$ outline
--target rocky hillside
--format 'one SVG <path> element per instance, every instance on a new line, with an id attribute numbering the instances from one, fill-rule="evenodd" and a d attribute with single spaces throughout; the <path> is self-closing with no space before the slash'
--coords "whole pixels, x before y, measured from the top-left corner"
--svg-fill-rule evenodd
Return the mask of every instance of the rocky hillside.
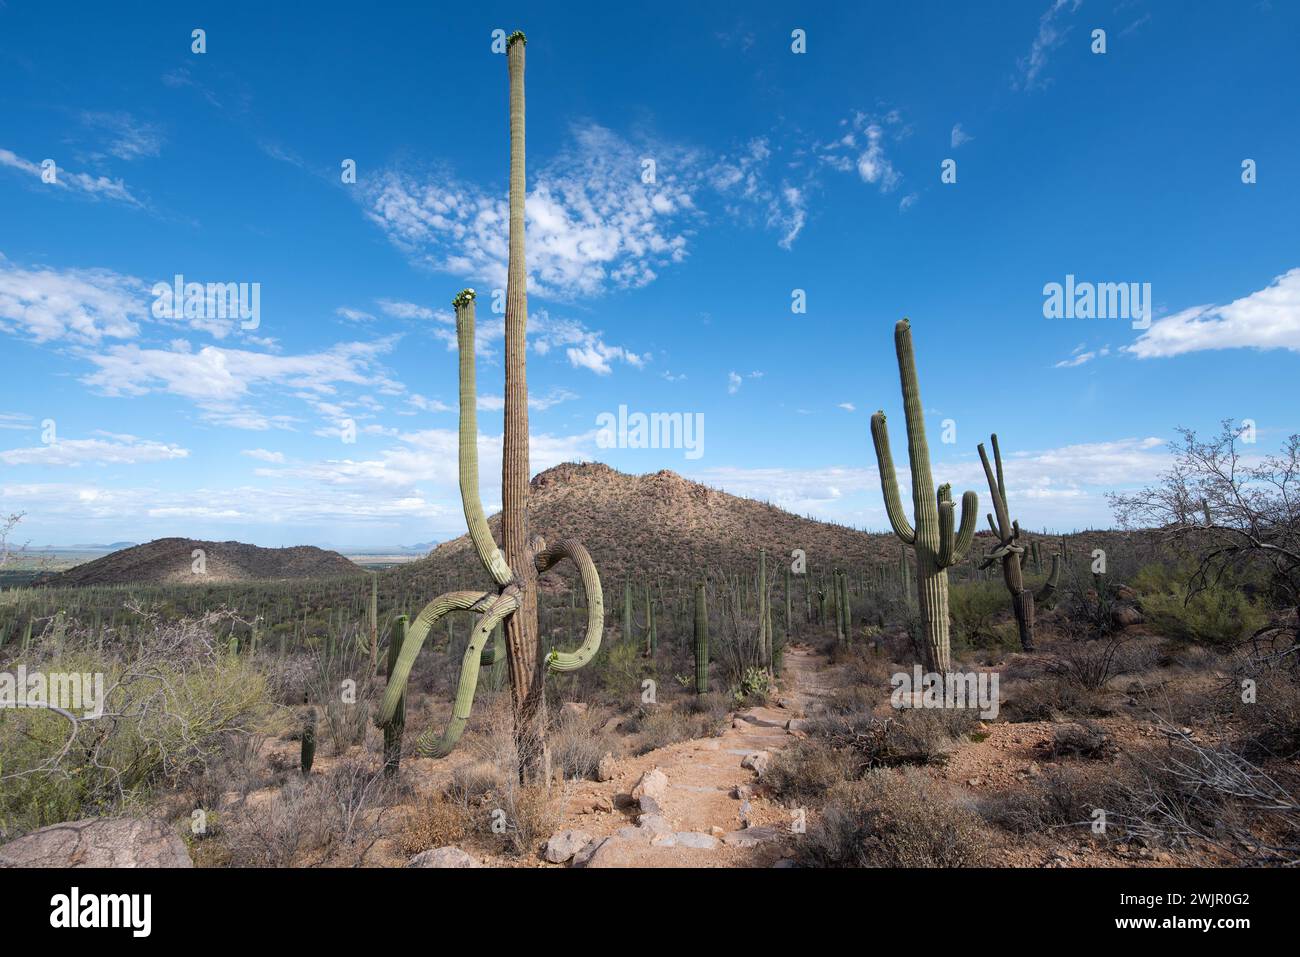
<path id="1" fill-rule="evenodd" d="M 55 587 L 120 584 L 204 584 L 249 581 L 297 580 L 336 577 L 361 572 L 359 567 L 338 553 L 311 546 L 297 546 L 285 548 L 265 548 L 233 541 L 217 542 L 178 538 L 165 538 L 121 550 L 40 580 L 39 584 Z M 195 573 L 193 553 L 197 548 L 204 552 L 204 574 Z"/>
<path id="2" fill-rule="evenodd" d="M 621 581 L 629 575 L 659 577 L 693 576 L 707 569 L 738 569 L 753 564 L 761 547 L 772 556 L 789 556 L 793 549 L 803 549 L 811 566 L 828 568 L 833 564 L 856 565 L 897 554 L 896 539 L 800 517 L 771 505 L 738 497 L 686 479 L 668 470 L 638 476 L 621 473 L 601 463 L 559 465 L 532 478 L 530 497 L 530 529 L 550 542 L 574 536 L 587 546 L 604 581 Z M 467 535 L 438 545 L 425 560 L 409 564 L 403 572 L 459 581 L 483 576 Z M 493 515 L 488 522 L 500 542 L 500 515 Z"/>
<path id="3" fill-rule="evenodd" d="M 759 548 L 767 549 L 775 575 L 794 549 L 804 550 L 810 570 L 829 571 L 832 567 L 855 568 L 899 560 L 901 544 L 892 533 L 871 533 L 795 515 L 781 508 L 714 489 L 666 470 L 644 475 L 625 474 L 600 463 L 564 464 L 535 475 L 530 486 L 530 529 L 552 543 L 562 537 L 576 537 L 586 545 L 606 586 L 630 579 L 693 578 L 710 569 L 742 570 L 755 567 Z M 442 543 L 425 558 L 389 572 L 409 583 L 416 591 L 488 584 L 467 535 Z M 1068 536 L 1073 554 L 1086 554 L 1097 545 L 1132 553 L 1134 544 L 1120 532 L 1084 532 Z M 972 551 L 979 554 L 995 545 L 991 534 L 979 531 Z M 1043 541 L 1046 549 L 1055 550 L 1061 538 L 1025 531 L 1025 538 Z M 488 519 L 497 542 L 501 542 L 499 514 Z M 572 569 L 566 562 L 560 566 L 568 578 Z"/>

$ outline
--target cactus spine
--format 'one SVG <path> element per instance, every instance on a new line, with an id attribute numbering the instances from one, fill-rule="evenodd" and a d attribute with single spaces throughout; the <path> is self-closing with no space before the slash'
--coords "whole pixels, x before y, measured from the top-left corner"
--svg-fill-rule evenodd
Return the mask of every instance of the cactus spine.
<path id="1" fill-rule="evenodd" d="M 915 528 L 909 522 L 902 508 L 883 410 L 872 415 L 871 427 L 887 514 L 897 538 L 914 549 L 917 564 L 916 575 L 922 652 L 927 670 L 947 673 L 951 668 L 949 627 L 947 569 L 963 559 L 973 540 L 978 502 L 977 494 L 968 490 L 962 497 L 960 528 L 956 526 L 950 485 L 934 488 L 909 322 L 905 318 L 895 325 L 895 341 L 907 430 Z"/>
<path id="2" fill-rule="evenodd" d="M 709 649 L 708 620 L 705 584 L 701 583 L 695 588 L 694 628 L 695 688 L 697 694 L 706 694 L 709 689 Z"/>
<path id="3" fill-rule="evenodd" d="M 479 498 L 475 376 L 474 291 L 468 288 L 455 297 L 460 389 L 459 454 L 460 491 L 469 534 L 481 563 L 495 581 L 495 591 L 452 591 L 433 600 L 411 622 L 388 681 L 377 718 L 381 727 L 394 717 L 412 667 L 432 625 L 454 609 L 478 612 L 463 659 L 451 720 L 440 738 L 427 731 L 420 739 L 420 752 L 439 758 L 451 752 L 468 721 L 488 639 L 498 621 L 504 624 L 519 780 L 544 781 L 546 764 L 543 680 L 546 672 L 570 672 L 587 664 L 599 649 L 605 616 L 599 576 L 584 546 L 570 538 L 550 547 L 528 528 L 529 439 L 526 370 L 527 299 L 524 236 L 525 164 L 525 36 L 517 31 L 507 39 L 510 153 L 508 248 L 505 324 L 505 404 L 502 476 L 501 548 L 492 536 Z M 588 624 L 584 639 L 577 651 L 541 653 L 537 592 L 537 577 L 566 558 L 576 564 L 585 594 Z"/>
<path id="4" fill-rule="evenodd" d="M 1005 584 L 1011 596 L 1013 609 L 1023 650 L 1032 651 L 1034 647 L 1035 611 L 1035 598 L 1039 597 L 1045 600 L 1054 591 L 1059 573 L 1059 560 L 1054 556 L 1052 576 L 1037 596 L 1024 587 L 1021 559 L 1026 550 L 1019 542 L 1021 532 L 1018 522 L 1010 518 L 1007 503 L 1002 459 L 996 434 L 991 434 L 996 474 L 990 463 L 983 443 L 979 444 L 978 449 L 995 510 L 986 517 L 991 529 L 998 540 L 998 546 L 985 555 L 980 567 L 984 569 L 996 562 L 1001 563 Z"/>

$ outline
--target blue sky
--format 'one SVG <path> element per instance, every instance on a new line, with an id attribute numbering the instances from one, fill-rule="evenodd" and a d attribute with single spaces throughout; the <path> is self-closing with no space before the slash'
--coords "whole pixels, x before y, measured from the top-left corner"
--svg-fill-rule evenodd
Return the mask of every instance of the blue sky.
<path id="1" fill-rule="evenodd" d="M 1104 491 L 1149 482 L 1165 465 L 1175 426 L 1212 429 L 1223 416 L 1256 420 L 1261 452 L 1300 428 L 1290 390 L 1300 349 L 1300 67 L 1293 51 L 1300 13 L 1292 4 L 1037 1 L 994 4 L 751 5 L 743 14 L 696 3 L 630 7 L 609 4 L 367 7 L 352 4 L 68 5 L 2 0 L 0 13 L 0 510 L 26 512 L 22 538 L 56 544 L 182 536 L 351 547 L 439 540 L 464 531 L 455 485 L 456 362 L 449 298 L 466 284 L 478 288 L 483 496 L 489 510 L 499 504 L 500 316 L 491 312 L 491 290 L 505 284 L 506 62 L 491 46 L 494 29 L 527 31 L 530 318 L 533 469 L 583 457 L 636 473 L 667 469 L 804 513 L 877 530 L 886 527 L 868 425 L 872 410 L 891 412 L 896 458 L 906 461 L 892 324 L 912 318 L 936 478 L 987 495 L 974 447 L 996 429 L 1004 446 L 1013 511 L 1028 528 L 1109 525 Z M 1070 275 L 1096 283 L 1150 283 L 1153 319 L 1146 331 L 1121 318 L 1044 318 L 1044 286 Z M 156 317 L 152 288 L 179 273 L 189 281 L 260 283 L 260 322 Z M 598 448 L 597 416 L 618 410 L 703 414 L 704 450 Z M 191 51 L 193 29 L 206 30 L 206 53 Z M 1092 53 L 1094 29 L 1106 30 L 1106 53 Z M 356 183 L 342 183 L 343 160 L 356 161 Z M 956 161 L 956 183 L 940 181 L 944 161 Z M 1255 160 L 1256 183 L 1241 182 L 1245 159 Z M 957 441 L 938 441 L 948 419 Z"/>

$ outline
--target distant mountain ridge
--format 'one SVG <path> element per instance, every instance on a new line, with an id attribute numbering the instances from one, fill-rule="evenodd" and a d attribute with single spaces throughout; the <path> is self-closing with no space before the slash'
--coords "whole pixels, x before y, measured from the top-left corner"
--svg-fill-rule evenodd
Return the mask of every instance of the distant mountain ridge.
<path id="1" fill-rule="evenodd" d="M 125 548 L 57 574 L 41 577 L 35 584 L 57 587 L 120 584 L 202 584 L 247 581 L 274 581 L 325 578 L 360 573 L 363 569 L 338 553 L 311 546 L 267 548 L 232 541 L 218 542 L 179 538 L 166 538 Z M 202 550 L 201 559 L 195 556 L 195 550 Z"/>

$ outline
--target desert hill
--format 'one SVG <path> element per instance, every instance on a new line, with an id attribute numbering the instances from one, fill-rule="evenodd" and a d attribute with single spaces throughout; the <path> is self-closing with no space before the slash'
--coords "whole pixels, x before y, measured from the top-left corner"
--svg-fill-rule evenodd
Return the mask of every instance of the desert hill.
<path id="1" fill-rule="evenodd" d="M 574 536 L 588 548 L 606 587 L 627 580 L 694 578 L 710 570 L 736 571 L 755 567 L 759 548 L 767 550 L 772 575 L 780 575 L 795 548 L 805 551 L 809 569 L 826 574 L 835 567 L 864 570 L 877 563 L 899 561 L 902 545 L 891 532 L 869 532 L 799 516 L 773 505 L 737 496 L 689 480 L 669 470 L 641 475 L 624 474 L 601 463 L 566 463 L 537 474 L 531 481 L 529 501 L 530 529 L 550 542 Z M 467 534 L 440 544 L 427 557 L 386 573 L 421 589 L 471 586 L 488 583 Z M 1125 533 L 1100 531 L 1067 536 L 1076 555 L 1098 545 L 1112 548 Z M 971 553 L 979 554 L 995 545 L 991 534 L 979 531 Z M 1025 539 L 1037 539 L 1054 551 L 1061 537 L 1024 532 Z M 488 518 L 494 537 L 500 542 L 500 514 Z M 559 565 L 566 578 L 571 577 L 571 565 Z"/>
<path id="2" fill-rule="evenodd" d="M 121 550 L 40 580 L 38 584 L 54 587 L 123 584 L 205 584 L 250 581 L 296 580 L 335 577 L 361 572 L 360 568 L 340 554 L 312 546 L 265 548 L 233 541 L 217 542 L 180 538 L 165 538 Z M 203 549 L 205 570 L 202 575 L 194 573 L 194 549 Z"/>

